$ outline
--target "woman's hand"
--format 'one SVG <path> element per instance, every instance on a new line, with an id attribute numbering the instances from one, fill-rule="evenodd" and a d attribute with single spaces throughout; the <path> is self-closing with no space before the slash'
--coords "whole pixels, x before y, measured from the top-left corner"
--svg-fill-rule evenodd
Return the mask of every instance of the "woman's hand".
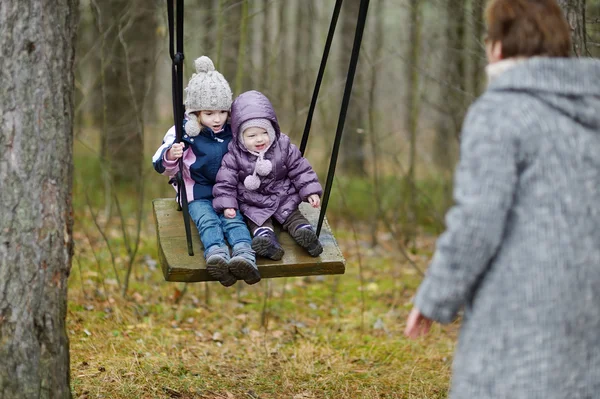
<path id="1" fill-rule="evenodd" d="M 405 331 L 405 335 L 411 339 L 415 339 L 419 337 L 428 333 L 433 322 L 434 321 L 426 317 L 420 312 L 418 308 L 414 307 L 408 317 L 407 321 L 407 325 Z"/>
<path id="2" fill-rule="evenodd" d="M 310 204 L 313 208 L 318 208 L 320 205 L 320 197 L 316 194 L 311 194 L 307 199 Z"/>
<path id="3" fill-rule="evenodd" d="M 174 143 L 171 147 L 167 152 L 166 157 L 167 160 L 172 161 L 176 160 L 182 157 L 184 149 L 184 144 L 182 143 Z"/>
<path id="4" fill-rule="evenodd" d="M 228 208 L 224 210 L 224 216 L 227 218 L 231 219 L 235 217 L 236 215 L 236 210 L 232 208 Z"/>

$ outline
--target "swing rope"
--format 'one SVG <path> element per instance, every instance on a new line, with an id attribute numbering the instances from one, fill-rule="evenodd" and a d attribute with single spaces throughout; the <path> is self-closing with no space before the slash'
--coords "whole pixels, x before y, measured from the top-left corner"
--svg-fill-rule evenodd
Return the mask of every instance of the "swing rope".
<path id="1" fill-rule="evenodd" d="M 304 156 L 305 151 L 310 131 L 315 108 L 325 70 L 334 34 L 341 8 L 343 0 L 336 0 L 336 1 L 332 17 L 320 66 L 313 94 L 311 101 L 303 134 L 300 146 L 300 153 Z"/>
<path id="2" fill-rule="evenodd" d="M 333 182 L 340 145 L 349 102 L 358 61 L 361 43 L 366 21 L 369 4 L 369 0 L 361 0 L 359 10 L 355 35 L 349 66 L 336 132 L 326 183 L 321 205 L 321 210 L 319 216 L 316 233 L 319 237 L 328 203 Z"/>
<path id="3" fill-rule="evenodd" d="M 177 0 L 176 11 L 177 39 L 177 52 L 175 52 L 174 36 L 174 13 L 172 0 L 167 0 L 169 33 L 169 44 L 170 56 L 172 60 L 172 87 L 173 107 L 174 121 L 176 134 L 175 143 L 180 143 L 182 138 L 183 122 L 183 62 L 184 58 L 183 47 L 183 10 L 183 0 Z M 188 253 L 191 257 L 194 255 L 191 237 L 190 221 L 190 217 L 188 209 L 187 190 L 183 181 L 183 156 L 178 159 L 179 169 L 176 175 L 177 189 L 177 199 L 183 213 L 183 217 L 186 234 Z"/>
<path id="4" fill-rule="evenodd" d="M 316 234 L 320 235 L 321 230 L 329 200 L 339 152 L 343 130 L 357 66 L 370 0 L 361 0 L 357 21 L 357 25 L 353 45 L 341 107 L 323 196 L 321 205 Z M 183 49 L 183 0 L 177 0 L 177 53 L 174 48 L 174 19 L 173 0 L 167 0 L 169 29 L 169 41 L 170 54 L 172 61 L 172 81 L 173 107 L 176 135 L 175 143 L 181 142 L 183 124 L 183 62 L 184 58 Z M 314 90 L 300 147 L 300 152 L 304 155 L 320 88 L 324 74 L 335 30 L 339 16 L 343 0 L 336 0 L 328 35 Z M 178 191 L 177 195 L 183 214 L 189 256 L 193 255 L 186 188 L 182 179 L 183 157 L 179 159 L 179 170 L 176 176 Z"/>

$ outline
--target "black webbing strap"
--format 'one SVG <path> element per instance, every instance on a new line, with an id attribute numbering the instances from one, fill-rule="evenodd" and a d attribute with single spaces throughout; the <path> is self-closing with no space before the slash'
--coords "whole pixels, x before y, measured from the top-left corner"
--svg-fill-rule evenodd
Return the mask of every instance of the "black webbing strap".
<path id="1" fill-rule="evenodd" d="M 369 4 L 369 0 L 361 0 L 352 52 L 346 81 L 340 113 L 329 168 L 317 227 L 317 234 L 319 236 L 325 215 L 332 186 L 343 129 L 348 107 L 358 60 L 363 33 L 366 21 Z"/>
<path id="2" fill-rule="evenodd" d="M 336 0 L 327 38 L 315 86 L 313 93 L 301 142 L 300 149 L 301 154 L 304 155 L 310 131 L 312 120 L 316 106 L 318 96 L 325 70 L 334 34 L 341 8 L 343 0 Z"/>
<path id="3" fill-rule="evenodd" d="M 173 4 L 174 0 L 167 0 L 169 32 L 169 44 L 170 56 L 172 60 L 172 87 L 173 107 L 174 121 L 176 134 L 175 143 L 181 142 L 183 126 L 183 62 L 184 58 L 183 47 L 183 0 L 177 0 L 176 10 L 177 14 L 177 22 L 176 20 L 177 34 L 176 40 L 177 48 L 177 52 L 175 52 L 174 33 L 174 15 Z M 187 240 L 188 252 L 190 256 L 194 255 L 191 238 L 190 219 L 188 208 L 187 194 L 182 174 L 183 166 L 183 155 L 178 161 L 179 169 L 176 175 L 177 187 L 177 199 L 183 213 L 183 217 Z"/>

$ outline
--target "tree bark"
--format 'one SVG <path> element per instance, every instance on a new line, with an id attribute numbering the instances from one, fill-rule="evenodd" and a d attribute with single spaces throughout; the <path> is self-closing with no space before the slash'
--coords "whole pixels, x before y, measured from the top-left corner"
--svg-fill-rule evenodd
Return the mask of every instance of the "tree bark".
<path id="1" fill-rule="evenodd" d="M 0 9 L 0 86 L 3 92 L 0 104 L 0 236 L 0 398 L 70 398 L 69 373 L 69 346 L 65 326 L 67 303 L 67 279 L 71 268 L 73 223 L 71 201 L 72 175 L 74 57 L 76 29 L 79 17 L 77 0 L 59 0 L 51 2 L 23 1 L 4 2 Z"/>
<path id="2" fill-rule="evenodd" d="M 587 46 L 586 37 L 587 39 L 586 26 L 586 0 L 557 0 L 563 10 L 571 28 L 572 36 L 572 40 L 573 54 L 579 57 L 584 57 L 590 55 Z"/>

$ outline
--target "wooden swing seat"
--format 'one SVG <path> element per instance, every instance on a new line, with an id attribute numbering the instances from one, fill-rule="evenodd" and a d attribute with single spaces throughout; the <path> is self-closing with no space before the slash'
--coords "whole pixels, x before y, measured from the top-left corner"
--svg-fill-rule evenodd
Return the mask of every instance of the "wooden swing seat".
<path id="1" fill-rule="evenodd" d="M 155 217 L 159 254 L 159 260 L 166 281 L 181 282 L 196 282 L 215 281 L 207 272 L 203 254 L 204 250 L 195 224 L 191 221 L 192 241 L 194 256 L 189 256 L 187 252 L 187 240 L 181 212 L 177 211 L 177 202 L 172 198 L 153 199 L 153 212 Z M 284 258 L 278 262 L 257 256 L 257 263 L 262 278 L 288 277 L 339 274 L 345 274 L 345 260 L 326 220 L 323 224 L 320 236 L 320 241 L 324 249 L 323 253 L 318 257 L 312 257 L 302 248 L 285 232 L 277 232 L 281 244 L 285 251 Z M 313 226 L 316 226 L 319 214 L 319 210 L 313 208 L 304 202 L 300 207 L 301 212 Z"/>

